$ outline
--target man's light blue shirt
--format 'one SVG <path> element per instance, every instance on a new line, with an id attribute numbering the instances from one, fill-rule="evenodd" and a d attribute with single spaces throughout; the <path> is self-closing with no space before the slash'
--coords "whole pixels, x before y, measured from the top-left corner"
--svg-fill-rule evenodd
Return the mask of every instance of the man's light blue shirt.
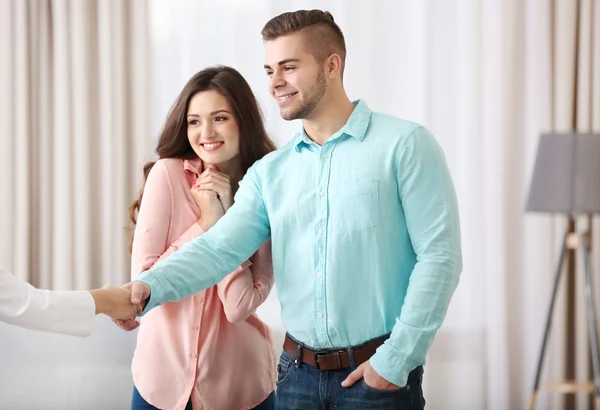
<path id="1" fill-rule="evenodd" d="M 432 135 L 418 124 L 371 111 L 363 100 L 358 102 L 346 125 L 320 147 L 302 131 L 289 143 L 254 164 L 241 182 L 232 207 L 208 232 L 190 242 L 137 279 L 150 285 L 151 295 L 145 311 L 169 301 L 176 301 L 216 284 L 254 253 L 266 240 L 271 239 L 276 288 L 281 305 L 283 325 L 294 338 L 314 348 L 350 347 L 391 332 L 390 337 L 370 360 L 374 370 L 390 382 L 404 387 L 410 370 L 425 363 L 425 356 L 444 318 L 462 268 L 459 219 L 455 190 L 442 150 Z"/>

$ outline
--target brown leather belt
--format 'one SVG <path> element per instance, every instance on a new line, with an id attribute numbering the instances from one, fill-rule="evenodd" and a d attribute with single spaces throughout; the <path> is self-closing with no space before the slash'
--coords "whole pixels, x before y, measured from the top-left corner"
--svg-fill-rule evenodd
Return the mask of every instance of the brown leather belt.
<path id="1" fill-rule="evenodd" d="M 302 347 L 301 354 L 302 363 L 310 365 L 321 371 L 332 370 L 341 370 L 351 368 L 349 353 L 347 349 L 340 349 L 315 351 Z M 380 340 L 357 348 L 352 348 L 355 359 L 355 366 L 358 366 L 371 358 L 375 353 L 377 348 L 383 344 L 384 340 Z M 284 341 L 283 349 L 296 359 L 298 351 L 298 344 L 291 339 L 287 334 Z"/>

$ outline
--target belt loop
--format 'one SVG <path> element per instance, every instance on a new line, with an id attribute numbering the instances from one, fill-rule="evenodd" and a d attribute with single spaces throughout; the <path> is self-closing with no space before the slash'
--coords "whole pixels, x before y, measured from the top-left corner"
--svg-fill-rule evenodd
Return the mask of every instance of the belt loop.
<path id="1" fill-rule="evenodd" d="M 298 342 L 297 347 L 297 356 L 295 360 L 295 366 L 296 368 L 300 368 L 301 367 L 302 359 L 302 347 Z"/>
<path id="2" fill-rule="evenodd" d="M 357 368 L 355 358 L 354 351 L 352 347 L 351 347 L 347 349 L 347 350 L 350 363 L 351 371 L 353 371 Z"/>

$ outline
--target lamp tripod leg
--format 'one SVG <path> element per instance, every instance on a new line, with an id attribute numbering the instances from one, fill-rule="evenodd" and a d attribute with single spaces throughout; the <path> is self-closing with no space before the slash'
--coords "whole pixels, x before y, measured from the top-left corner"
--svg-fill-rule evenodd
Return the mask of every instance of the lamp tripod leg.
<path id="1" fill-rule="evenodd" d="M 568 231 L 565 235 L 562 242 L 561 251 L 556 269 L 555 276 L 550 304 L 547 315 L 542 345 L 538 361 L 535 380 L 532 393 L 530 399 L 529 410 L 534 410 L 540 382 L 542 368 L 551 326 L 553 314 L 561 276 L 563 269 L 564 261 L 566 253 L 566 243 L 568 235 Z"/>
<path id="2" fill-rule="evenodd" d="M 594 380 L 596 410 L 600 410 L 600 353 L 598 341 L 598 335 L 596 314 L 592 282 L 590 260 L 589 261 L 590 254 L 588 245 L 583 239 L 581 242 L 581 246 L 584 262 L 585 288 L 585 294 L 587 309 L 588 331 L 592 361 L 592 365 Z"/>

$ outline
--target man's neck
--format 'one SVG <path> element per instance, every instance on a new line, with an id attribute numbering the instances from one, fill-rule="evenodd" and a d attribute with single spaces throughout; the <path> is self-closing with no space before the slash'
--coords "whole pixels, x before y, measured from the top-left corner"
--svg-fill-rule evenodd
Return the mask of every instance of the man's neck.
<path id="1" fill-rule="evenodd" d="M 302 120 L 303 126 L 305 131 L 311 140 L 322 146 L 332 135 L 338 131 L 345 125 L 352 113 L 355 107 L 345 94 L 342 96 L 323 101 L 316 107 L 315 111 L 311 117 Z"/>

